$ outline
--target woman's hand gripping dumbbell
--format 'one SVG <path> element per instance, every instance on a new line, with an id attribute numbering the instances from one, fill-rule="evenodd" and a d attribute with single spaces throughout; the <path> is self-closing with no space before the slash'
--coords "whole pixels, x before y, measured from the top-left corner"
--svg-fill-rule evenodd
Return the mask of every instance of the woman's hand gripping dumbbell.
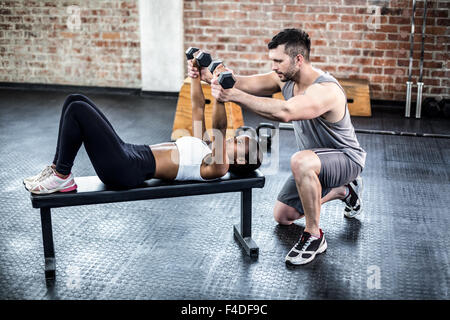
<path id="1" fill-rule="evenodd" d="M 206 67 L 208 67 L 211 63 L 212 59 L 210 54 L 202 51 L 195 55 L 195 53 L 199 51 L 199 49 L 195 47 L 189 47 L 185 52 L 188 62 L 188 76 L 193 79 L 199 78 L 207 83 L 211 83 L 212 76 Z"/>

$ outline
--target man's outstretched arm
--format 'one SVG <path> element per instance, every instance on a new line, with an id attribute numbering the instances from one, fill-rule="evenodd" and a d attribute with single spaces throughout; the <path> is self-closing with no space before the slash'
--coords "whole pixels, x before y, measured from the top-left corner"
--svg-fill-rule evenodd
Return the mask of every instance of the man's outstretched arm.
<path id="1" fill-rule="evenodd" d="M 286 101 L 277 99 L 254 96 L 236 88 L 225 90 L 213 81 L 212 86 L 212 95 L 217 99 L 221 101 L 231 101 L 236 103 L 249 110 L 269 119 L 282 122 L 289 122 L 295 120 L 303 120 L 315 118 L 329 111 L 335 96 L 330 90 L 325 87 L 318 85 L 313 85 L 302 95 L 297 95 Z"/>
<path id="2" fill-rule="evenodd" d="M 234 75 L 236 82 L 234 87 L 243 91 L 250 94 L 258 96 L 270 96 L 275 93 L 280 91 L 281 83 L 278 76 L 275 72 L 273 72 L 248 76 L 242 76 Z M 209 71 L 208 68 L 203 68 L 200 70 L 193 65 L 192 61 L 188 61 L 188 76 L 194 79 L 201 77 L 201 81 L 202 80 L 210 84 L 212 80 L 213 76 Z"/>

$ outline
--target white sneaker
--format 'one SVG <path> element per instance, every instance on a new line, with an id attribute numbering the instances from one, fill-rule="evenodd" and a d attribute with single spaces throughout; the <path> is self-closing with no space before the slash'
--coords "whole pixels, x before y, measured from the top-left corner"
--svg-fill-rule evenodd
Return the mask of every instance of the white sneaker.
<path id="1" fill-rule="evenodd" d="M 35 182 L 30 190 L 34 194 L 47 194 L 57 192 L 67 192 L 72 191 L 77 189 L 77 186 L 75 182 L 74 177 L 71 172 L 68 177 L 64 179 L 56 175 L 56 174 L 53 170 L 53 173 L 45 178 Z"/>
<path id="2" fill-rule="evenodd" d="M 27 190 L 30 190 L 35 182 L 39 181 L 47 177 L 52 174 L 54 172 L 50 164 L 49 166 L 47 166 L 38 174 L 24 179 L 23 182 Z"/>

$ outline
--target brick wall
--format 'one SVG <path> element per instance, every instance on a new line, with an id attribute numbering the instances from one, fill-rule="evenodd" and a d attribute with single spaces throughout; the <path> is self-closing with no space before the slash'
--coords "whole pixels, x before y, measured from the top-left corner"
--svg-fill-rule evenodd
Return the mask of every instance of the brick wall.
<path id="1" fill-rule="evenodd" d="M 270 71 L 267 48 L 267 44 L 271 37 L 285 27 L 299 27 L 305 29 L 312 38 L 312 60 L 314 65 L 328 71 L 339 77 L 369 79 L 372 98 L 387 100 L 405 100 L 405 85 L 408 70 L 411 0 L 315 0 L 311 1 L 293 0 L 231 0 L 227 1 L 203 0 L 184 0 L 184 10 L 185 48 L 193 45 L 205 48 L 215 56 L 221 58 L 239 74 L 250 74 Z M 113 0 L 32 1 L 28 0 L 0 1 L 0 82 L 42 83 L 133 88 L 142 88 L 138 0 L 117 1 Z M 449 14 L 450 2 L 446 0 L 428 1 L 428 12 L 424 70 L 424 95 L 449 95 Z M 416 14 L 416 28 L 414 66 L 414 82 L 418 81 L 423 1 L 418 0 L 418 8 Z"/>
<path id="2" fill-rule="evenodd" d="M 274 35 L 284 28 L 291 27 L 301 28 L 308 32 L 312 39 L 312 50 L 311 54 L 313 65 L 329 72 L 338 77 L 366 79 L 370 81 L 371 97 L 375 99 L 392 100 L 405 100 L 405 95 L 409 61 L 409 48 L 410 20 L 412 9 L 412 0 L 379 1 L 375 0 L 243 0 L 238 1 L 184 0 L 185 48 L 195 45 L 210 51 L 213 55 L 221 58 L 238 74 L 245 75 L 270 71 L 271 66 L 268 57 L 267 44 Z M 424 64 L 424 95 L 449 95 L 449 18 L 448 14 L 450 5 L 448 0 L 428 1 Z M 423 1 L 417 1 L 413 82 L 417 81 L 419 70 L 420 47 L 423 10 Z"/>
<path id="3" fill-rule="evenodd" d="M 11 82 L 41 83 L 137 88 L 141 86 L 139 21 L 138 0 L 119 1 L 111 0 L 91 1 L 85 0 L 59 1 L 37 1 L 19 0 L 17 1 L 0 1 L 0 82 Z"/>

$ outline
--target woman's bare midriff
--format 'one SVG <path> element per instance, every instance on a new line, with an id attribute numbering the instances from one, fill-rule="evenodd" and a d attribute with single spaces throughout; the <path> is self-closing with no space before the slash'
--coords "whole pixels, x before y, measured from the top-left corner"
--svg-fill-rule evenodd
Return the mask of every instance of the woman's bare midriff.
<path id="1" fill-rule="evenodd" d="M 178 149 L 174 143 L 166 142 L 168 143 L 164 143 L 152 145 L 149 146 L 155 158 L 156 165 L 154 178 L 163 179 L 174 180 L 177 176 L 179 164 L 179 154 Z"/>

